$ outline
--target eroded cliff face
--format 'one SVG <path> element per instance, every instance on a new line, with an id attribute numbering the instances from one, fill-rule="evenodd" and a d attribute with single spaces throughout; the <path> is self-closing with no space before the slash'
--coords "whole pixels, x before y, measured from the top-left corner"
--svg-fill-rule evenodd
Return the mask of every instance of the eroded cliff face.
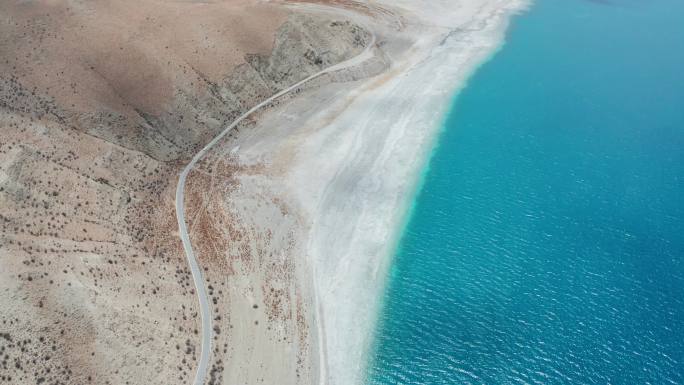
<path id="1" fill-rule="evenodd" d="M 40 2 L 3 2 L 0 6 L 0 293 L 0 380 L 15 384 L 182 384 L 191 382 L 199 352 L 199 319 L 194 287 L 178 237 L 173 201 L 178 172 L 185 161 L 237 116 L 278 90 L 325 67 L 357 54 L 370 39 L 367 33 L 351 22 L 311 14 L 302 16 L 273 4 L 248 2 L 108 1 L 64 1 Z M 295 334 L 282 342 L 282 352 L 309 349 L 305 304 L 292 299 L 284 310 L 276 290 L 294 290 L 296 284 L 285 275 L 286 284 L 274 277 L 270 285 L 250 285 L 263 292 L 250 297 L 263 314 L 261 327 Z M 217 334 L 210 382 L 225 383 L 223 369 L 233 353 L 228 347 L 240 337 L 224 330 Z M 222 257 L 220 245 L 235 249 L 250 225 L 243 223 L 217 237 L 204 261 Z M 280 277 L 278 271 L 268 269 L 280 256 L 256 254 L 254 250 L 243 249 L 242 254 L 252 264 L 239 279 L 249 280 L 254 270 Z M 308 383 L 311 379 L 310 362 L 300 353 L 294 352 L 295 368 L 281 371 L 284 383 Z M 231 319 L 220 304 L 246 294 L 224 286 L 210 288 L 217 319 Z M 220 259 L 213 266 L 215 283 L 235 266 Z M 285 248 L 290 233 L 276 235 Z M 221 229 L 205 214 L 206 226 Z M 206 233 L 199 233 L 192 240 L 206 240 Z M 289 357 L 275 362 L 291 366 Z M 230 328 L 230 322 L 216 324 L 218 328 Z M 283 339 L 274 333 L 263 338 Z M 227 223 L 235 218 L 218 218 Z"/>

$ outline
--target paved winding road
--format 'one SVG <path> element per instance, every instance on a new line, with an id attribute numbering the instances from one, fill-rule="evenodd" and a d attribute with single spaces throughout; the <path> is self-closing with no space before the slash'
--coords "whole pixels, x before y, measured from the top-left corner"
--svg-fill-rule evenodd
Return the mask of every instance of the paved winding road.
<path id="1" fill-rule="evenodd" d="M 248 116 L 267 105 L 276 99 L 294 90 L 307 82 L 324 74 L 355 66 L 362 63 L 373 56 L 372 50 L 375 45 L 376 38 L 373 34 L 371 41 L 360 54 L 348 60 L 329 67 L 312 75 L 277 93 L 255 106 L 235 120 L 195 155 L 182 171 L 179 177 L 176 192 L 176 213 L 180 236 L 191 271 L 199 301 L 201 318 L 201 352 L 193 385 L 203 385 L 205 381 L 211 348 L 212 333 L 211 320 L 211 311 L 205 286 L 203 280 L 202 273 L 192 247 L 186 225 L 184 207 L 184 193 L 187 176 L 200 159 L 229 132 Z"/>

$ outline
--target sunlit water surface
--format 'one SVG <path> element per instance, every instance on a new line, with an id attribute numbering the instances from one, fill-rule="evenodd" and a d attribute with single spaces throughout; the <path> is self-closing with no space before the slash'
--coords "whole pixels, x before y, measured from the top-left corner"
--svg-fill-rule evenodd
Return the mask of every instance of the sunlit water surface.
<path id="1" fill-rule="evenodd" d="M 454 102 L 393 264 L 368 372 L 368 384 L 684 384 L 684 0 L 622 1 L 539 0 L 529 12 L 514 19 L 505 46 L 478 72 Z"/>

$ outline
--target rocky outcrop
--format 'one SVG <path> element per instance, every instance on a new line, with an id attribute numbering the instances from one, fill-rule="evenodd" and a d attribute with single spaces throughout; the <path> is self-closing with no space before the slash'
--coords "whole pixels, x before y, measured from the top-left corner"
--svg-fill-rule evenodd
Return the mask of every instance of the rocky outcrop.
<path id="1" fill-rule="evenodd" d="M 129 118 L 115 111 L 99 111 L 93 114 L 80 114 L 76 125 L 88 133 L 125 147 L 148 153 L 156 159 L 164 161 L 186 158 L 218 133 L 228 123 L 262 100 L 288 86 L 328 66 L 353 56 L 362 50 L 370 39 L 368 32 L 347 20 L 333 20 L 301 15 L 291 15 L 285 23 L 277 30 L 272 51 L 268 54 L 249 54 L 244 57 L 245 63 L 238 66 L 225 77 L 214 80 L 194 67 L 183 69 L 188 79 L 176 85 L 172 99 L 158 114 L 135 108 L 135 115 Z"/>

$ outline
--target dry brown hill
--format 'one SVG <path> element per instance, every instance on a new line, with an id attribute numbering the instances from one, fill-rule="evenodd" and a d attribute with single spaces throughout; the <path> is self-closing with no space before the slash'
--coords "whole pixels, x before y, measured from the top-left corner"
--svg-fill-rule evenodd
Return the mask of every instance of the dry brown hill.
<path id="1" fill-rule="evenodd" d="M 0 1 L 0 310 L 0 384 L 187 384 L 193 376 L 199 348 L 197 304 L 189 271 L 177 235 L 172 199 L 178 172 L 183 163 L 228 122 L 275 91 L 326 66 L 354 55 L 366 42 L 367 34 L 352 23 L 316 15 L 295 14 L 279 5 L 257 1 L 67 0 Z M 216 368 L 212 382 L 222 379 Z M 307 378 L 283 380 L 304 383 Z"/>

